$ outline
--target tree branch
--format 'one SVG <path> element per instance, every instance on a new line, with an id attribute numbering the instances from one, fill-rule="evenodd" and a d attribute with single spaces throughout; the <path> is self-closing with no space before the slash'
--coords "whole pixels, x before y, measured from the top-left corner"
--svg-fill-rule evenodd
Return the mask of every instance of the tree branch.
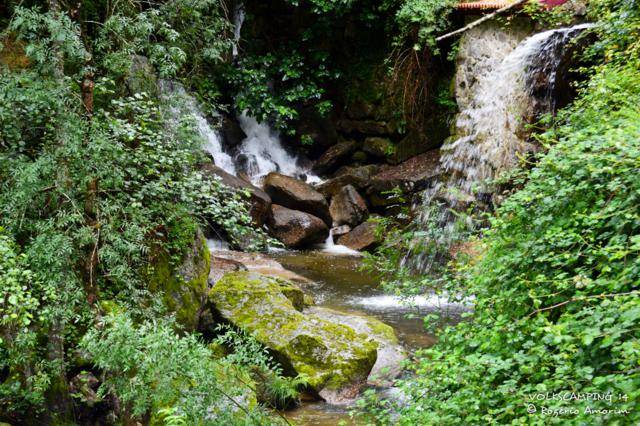
<path id="1" fill-rule="evenodd" d="M 502 13 L 506 12 L 523 4 L 530 0 L 519 0 L 514 3 L 499 9 L 494 12 L 484 16 L 459 29 L 448 33 L 436 38 L 436 43 L 446 39 L 457 35 L 467 31 L 489 20 Z"/>

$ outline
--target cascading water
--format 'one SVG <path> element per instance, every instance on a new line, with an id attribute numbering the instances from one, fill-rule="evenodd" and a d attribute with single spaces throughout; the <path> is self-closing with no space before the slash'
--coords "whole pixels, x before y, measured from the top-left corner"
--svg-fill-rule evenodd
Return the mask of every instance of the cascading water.
<path id="1" fill-rule="evenodd" d="M 525 140 L 526 125 L 541 114 L 553 112 L 555 108 L 554 95 L 556 85 L 563 61 L 567 59 L 566 48 L 569 42 L 590 25 L 585 24 L 571 27 L 547 31 L 531 36 L 520 43 L 493 68 L 479 77 L 469 98 L 456 119 L 456 138 L 443 146 L 440 161 L 444 176 L 423 194 L 423 200 L 418 212 L 418 223 L 425 229 L 426 237 L 414 240 L 414 249 L 405 258 L 405 264 L 420 271 L 428 271 L 440 257 L 431 250 L 417 252 L 417 247 L 423 248 L 426 242 L 438 246 L 436 252 L 449 251 L 460 235 L 460 224 L 453 224 L 454 215 L 450 209 L 462 209 L 491 191 L 484 185 L 502 172 L 516 166 L 519 156 L 531 148 Z M 430 232 L 434 227 L 441 228 L 435 232 Z"/>
<path id="2" fill-rule="evenodd" d="M 518 154 L 525 152 L 527 147 L 522 134 L 529 118 L 541 113 L 553 112 L 553 93 L 557 70 L 564 57 L 561 53 L 562 49 L 579 33 L 589 25 L 584 25 L 547 31 L 534 35 L 520 43 L 500 64 L 494 71 L 485 76 L 478 84 L 478 88 L 469 106 L 458 114 L 456 125 L 458 139 L 452 143 L 443 147 L 441 159 L 442 168 L 449 176 L 448 185 L 464 195 L 471 196 L 474 185 L 495 177 L 501 171 L 509 169 L 516 165 Z M 534 87 L 544 83 L 546 99 L 537 100 L 534 96 Z M 541 76 L 545 82 L 533 81 L 533 76 Z"/>
<path id="3" fill-rule="evenodd" d="M 233 17 L 234 31 L 234 39 L 232 47 L 232 55 L 234 59 L 238 56 L 239 52 L 239 44 L 241 36 L 241 29 L 245 19 L 245 7 L 243 2 L 237 1 L 234 7 Z"/>
<path id="4" fill-rule="evenodd" d="M 300 166 L 298 158 L 288 153 L 282 145 L 278 133 L 274 131 L 265 123 L 259 123 L 253 118 L 243 113 L 238 118 L 241 127 L 247 136 L 238 149 L 236 160 L 238 165 L 250 178 L 253 184 L 259 184 L 262 178 L 271 172 L 278 172 L 290 176 L 301 178 L 309 183 L 320 182 L 320 179 L 306 168 Z"/>
<path id="5" fill-rule="evenodd" d="M 286 175 L 304 179 L 310 184 L 322 181 L 307 168 L 299 165 L 299 159 L 286 151 L 282 145 L 278 133 L 272 130 L 267 123 L 259 123 L 253 118 L 243 113 L 238 118 L 241 127 L 247 136 L 238 147 L 236 155 L 232 156 L 224 150 L 221 136 L 210 124 L 200 109 L 194 97 L 187 92 L 182 85 L 174 81 L 162 80 L 159 84 L 163 97 L 169 104 L 176 122 L 182 117 L 189 116 L 193 118 L 198 132 L 205 142 L 203 147 L 211 156 L 215 164 L 228 173 L 235 175 L 240 171 L 244 172 L 254 184 L 259 185 L 263 177 L 269 173 L 276 171 Z"/>
<path id="6" fill-rule="evenodd" d="M 205 142 L 204 148 L 211 156 L 214 160 L 214 163 L 228 173 L 235 174 L 236 170 L 232 157 L 223 150 L 222 144 L 220 136 L 211 126 L 199 108 L 195 99 L 189 94 L 186 91 L 182 85 L 176 82 L 167 80 L 160 80 L 159 85 L 163 98 L 168 101 L 171 106 L 171 110 L 174 116 L 177 120 L 183 117 L 191 116 L 194 120 L 198 132 Z"/>

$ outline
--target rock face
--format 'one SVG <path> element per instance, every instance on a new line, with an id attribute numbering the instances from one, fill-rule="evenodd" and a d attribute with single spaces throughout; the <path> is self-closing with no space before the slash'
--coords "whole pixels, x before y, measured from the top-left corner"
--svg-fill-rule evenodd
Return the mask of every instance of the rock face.
<path id="1" fill-rule="evenodd" d="M 323 220 L 310 214 L 300 211 L 290 209 L 274 203 L 271 207 L 271 215 L 268 223 L 271 233 L 288 247 L 297 248 L 323 242 L 327 237 L 329 229 Z"/>
<path id="2" fill-rule="evenodd" d="M 367 219 L 369 213 L 365 201 L 352 185 L 346 185 L 331 199 L 330 211 L 333 222 L 333 226 L 348 225 L 352 227 L 357 225 Z"/>
<path id="3" fill-rule="evenodd" d="M 264 187 L 274 203 L 295 210 L 299 210 L 320 218 L 327 224 L 331 223 L 328 204 L 324 196 L 309 185 L 297 179 L 277 173 L 273 172 L 267 175 L 264 181 Z"/>
<path id="4" fill-rule="evenodd" d="M 313 169 L 316 173 L 323 174 L 334 171 L 338 167 L 348 160 L 353 152 L 357 149 L 358 145 L 356 141 L 343 141 L 329 148 L 316 162 Z"/>
<path id="5" fill-rule="evenodd" d="M 385 121 L 367 120 L 356 120 L 342 119 L 337 124 L 338 130 L 347 134 L 359 134 L 381 136 L 395 133 L 395 129 L 393 125 Z"/>
<path id="6" fill-rule="evenodd" d="M 163 295 L 162 301 L 170 312 L 174 312 L 178 322 L 184 326 L 186 330 L 193 330 L 197 327 L 202 306 L 206 298 L 210 268 L 210 255 L 208 247 L 202 233 L 198 230 L 194 237 L 194 241 L 185 254 L 178 266 L 174 267 L 168 254 L 161 252 L 154 256 L 147 272 L 149 291 L 153 293 L 162 291 Z"/>
<path id="7" fill-rule="evenodd" d="M 374 248 L 379 242 L 375 232 L 377 226 L 374 222 L 368 221 L 370 222 L 365 222 L 359 225 L 346 235 L 341 236 L 338 240 L 338 244 L 343 245 L 352 249 L 360 251 Z"/>
<path id="8" fill-rule="evenodd" d="M 246 190 L 250 193 L 251 206 L 249 212 L 254 222 L 258 226 L 262 226 L 267 220 L 269 214 L 272 201 L 270 196 L 263 190 L 240 178 L 228 173 L 219 167 L 207 162 L 201 168 L 205 175 L 219 177 L 223 184 L 235 189 Z"/>
<path id="9" fill-rule="evenodd" d="M 377 359 L 377 344 L 365 335 L 357 333 L 350 327 L 326 321 L 315 315 L 300 313 L 303 297 L 302 292 L 293 284 L 251 272 L 229 272 L 210 289 L 209 298 L 212 308 L 224 319 L 253 334 L 257 340 L 273 351 L 288 373 L 306 374 L 310 387 L 330 402 L 338 402 L 356 392 L 366 380 Z"/>
<path id="10" fill-rule="evenodd" d="M 144 92 L 152 96 L 156 95 L 159 91 L 158 87 L 158 83 L 155 70 L 146 56 L 134 55 L 131 58 L 131 63 L 125 83 L 127 87 L 132 94 Z"/>

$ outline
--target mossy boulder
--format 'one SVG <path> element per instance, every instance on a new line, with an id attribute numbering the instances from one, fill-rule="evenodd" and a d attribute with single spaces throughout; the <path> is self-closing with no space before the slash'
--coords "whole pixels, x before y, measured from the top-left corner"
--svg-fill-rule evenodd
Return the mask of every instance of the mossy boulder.
<path id="1" fill-rule="evenodd" d="M 196 329 L 201 311 L 207 295 L 208 287 L 208 278 L 210 270 L 210 253 L 205 239 L 200 230 L 196 230 L 192 243 L 187 249 L 178 263 L 162 250 L 154 256 L 147 272 L 149 291 L 154 292 L 162 292 L 162 300 L 169 311 L 174 313 L 178 322 L 188 330 Z"/>
<path id="2" fill-rule="evenodd" d="M 304 374 L 308 379 L 309 386 L 329 402 L 336 403 L 354 395 L 367 378 L 377 358 L 377 343 L 364 334 L 357 333 L 351 327 L 326 321 L 313 314 L 303 314 L 301 310 L 304 300 L 304 294 L 293 283 L 247 271 L 229 272 L 213 286 L 208 296 L 213 309 L 229 322 L 253 334 L 256 339 L 273 351 L 288 372 L 292 374 Z"/>
<path id="3" fill-rule="evenodd" d="M 371 371 L 367 380 L 368 384 L 375 386 L 388 387 L 393 384 L 393 380 L 399 376 L 402 371 L 404 362 L 407 358 L 407 354 L 400 344 L 393 328 L 379 320 L 373 317 L 364 314 L 351 312 L 344 312 L 323 307 L 309 307 L 304 313 L 310 313 L 324 320 L 337 324 L 342 324 L 350 327 L 357 332 L 368 336 L 378 344 L 377 355 L 377 360 Z"/>

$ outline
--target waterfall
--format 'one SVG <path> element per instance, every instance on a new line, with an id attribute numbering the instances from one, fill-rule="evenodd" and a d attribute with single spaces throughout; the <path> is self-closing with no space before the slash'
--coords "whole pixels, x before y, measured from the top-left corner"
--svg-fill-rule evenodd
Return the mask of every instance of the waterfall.
<path id="1" fill-rule="evenodd" d="M 274 131 L 267 123 L 259 123 L 254 118 L 243 113 L 238 118 L 241 127 L 247 136 L 241 143 L 233 157 L 225 151 L 220 134 L 210 124 L 200 109 L 195 98 L 186 91 L 182 85 L 173 81 L 163 80 L 159 82 L 163 99 L 169 104 L 173 117 L 171 125 L 175 127 L 181 117 L 189 116 L 193 118 L 197 131 L 205 142 L 203 147 L 210 155 L 216 165 L 228 173 L 235 175 L 242 171 L 255 185 L 260 185 L 262 178 L 271 172 L 277 172 L 303 180 L 309 183 L 317 183 L 322 181 L 307 168 L 300 165 L 299 159 L 295 156 L 288 153 L 282 145 L 278 132 Z"/>
<path id="2" fill-rule="evenodd" d="M 554 90 L 559 78 L 563 78 L 561 66 L 567 59 L 566 48 L 568 43 L 591 24 L 584 24 L 571 27 L 546 31 L 533 35 L 520 43 L 486 72 L 479 75 L 456 120 L 456 136 L 443 146 L 440 161 L 444 176 L 423 194 L 423 199 L 417 215 L 417 221 L 424 234 L 413 242 L 415 248 L 405 258 L 402 263 L 420 271 L 430 270 L 435 262 L 439 261 L 443 250 L 450 251 L 462 235 L 474 226 L 469 219 L 465 228 L 454 222 L 455 214 L 449 209 L 462 209 L 476 201 L 481 201 L 491 191 L 484 185 L 500 173 L 517 165 L 519 155 L 525 153 L 530 147 L 525 139 L 526 125 L 541 114 L 554 112 Z M 425 243 L 437 246 L 437 250 L 421 250 Z M 501 45 L 495 52 L 504 51 Z"/>
<path id="3" fill-rule="evenodd" d="M 232 55 L 234 59 L 238 56 L 239 52 L 239 44 L 241 36 L 241 29 L 245 19 L 245 7 L 243 1 L 237 1 L 234 6 L 233 16 L 234 32 L 234 40 L 232 46 Z"/>
<path id="4" fill-rule="evenodd" d="M 236 169 L 232 157 L 223 150 L 221 139 L 217 131 L 214 130 L 198 106 L 195 98 L 188 93 L 181 84 L 173 81 L 165 80 L 160 80 L 159 85 L 163 98 L 169 103 L 171 112 L 176 122 L 182 117 L 189 116 L 193 118 L 198 132 L 205 142 L 203 148 L 210 154 L 216 165 L 231 174 L 236 174 Z"/>
<path id="5" fill-rule="evenodd" d="M 240 169 L 246 173 L 254 184 L 258 185 L 264 176 L 271 172 L 277 172 L 304 180 L 308 183 L 318 183 L 320 179 L 306 168 L 299 165 L 299 159 L 287 152 L 283 147 L 278 133 L 272 130 L 267 123 L 259 123 L 253 118 L 244 113 L 238 117 L 241 128 L 247 136 L 239 146 L 236 161 Z"/>
<path id="6" fill-rule="evenodd" d="M 473 186 L 496 177 L 499 172 L 512 168 L 517 164 L 518 155 L 526 151 L 527 146 L 522 136 L 529 119 L 540 113 L 553 112 L 553 91 L 558 67 L 563 59 L 562 50 L 577 34 L 589 25 L 585 24 L 567 28 L 546 31 L 532 36 L 520 43 L 510 54 L 505 57 L 495 70 L 481 77 L 470 103 L 458 116 L 456 123 L 456 140 L 442 148 L 441 167 L 449 177 L 447 186 L 468 197 L 472 196 Z M 547 99 L 535 99 L 534 90 L 540 85 L 545 86 L 544 95 Z M 540 77 L 543 81 L 533 81 Z"/>

